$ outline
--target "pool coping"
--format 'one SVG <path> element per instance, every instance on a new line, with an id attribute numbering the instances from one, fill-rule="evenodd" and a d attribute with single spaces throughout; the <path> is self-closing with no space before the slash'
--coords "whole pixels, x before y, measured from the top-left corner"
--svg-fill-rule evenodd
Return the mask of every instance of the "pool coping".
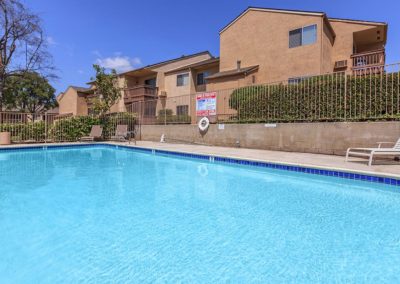
<path id="1" fill-rule="evenodd" d="M 170 156 L 175 156 L 205 160 L 212 162 L 219 162 L 252 166 L 284 170 L 326 176 L 336 177 L 346 179 L 358 180 L 376 183 L 398 186 L 400 187 L 400 175 L 385 173 L 381 173 L 350 169 L 314 165 L 297 163 L 270 161 L 272 160 L 262 159 L 246 158 L 228 155 L 205 154 L 183 151 L 169 150 L 161 149 L 154 147 L 145 147 L 129 144 L 120 144 L 102 141 L 104 142 L 76 143 L 44 144 L 20 145 L 13 145 L 2 147 L 0 148 L 0 152 L 13 150 L 30 149 L 64 148 L 79 147 L 102 146 L 110 146 L 116 148 L 124 148 L 154 154 L 158 154 Z"/>

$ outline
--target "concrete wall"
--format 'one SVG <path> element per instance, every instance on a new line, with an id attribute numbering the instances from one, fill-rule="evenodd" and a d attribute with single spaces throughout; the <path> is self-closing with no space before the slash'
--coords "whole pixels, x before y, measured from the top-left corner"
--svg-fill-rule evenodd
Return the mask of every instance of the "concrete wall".
<path id="1" fill-rule="evenodd" d="M 224 130 L 219 130 L 216 124 L 211 125 L 207 133 L 202 137 L 199 133 L 197 125 L 141 125 L 141 140 L 159 141 L 162 134 L 164 133 L 167 141 L 179 141 L 203 143 L 221 146 L 236 146 L 236 141 L 240 141 L 240 146 L 246 148 L 251 148 L 302 152 L 332 154 L 343 155 L 348 147 L 377 147 L 376 142 L 385 141 L 391 141 L 395 142 L 400 136 L 400 122 L 351 122 L 345 123 L 340 122 L 336 123 L 297 123 L 277 124 L 276 128 L 271 128 L 267 127 L 263 124 L 224 124 Z"/>

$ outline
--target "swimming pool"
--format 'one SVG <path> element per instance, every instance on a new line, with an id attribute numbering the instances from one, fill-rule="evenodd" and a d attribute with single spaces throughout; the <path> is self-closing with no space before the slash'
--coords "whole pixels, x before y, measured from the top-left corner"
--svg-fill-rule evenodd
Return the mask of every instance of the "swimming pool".
<path id="1" fill-rule="evenodd" d="M 282 282 L 311 283 L 350 282 L 391 283 L 400 281 L 400 189 L 396 186 L 267 168 L 230 164 L 224 162 L 171 156 L 103 145 L 94 146 L 0 151 L 0 283 L 67 283 L 86 282 L 90 283 L 175 282 L 213 283 L 218 282 Z"/>

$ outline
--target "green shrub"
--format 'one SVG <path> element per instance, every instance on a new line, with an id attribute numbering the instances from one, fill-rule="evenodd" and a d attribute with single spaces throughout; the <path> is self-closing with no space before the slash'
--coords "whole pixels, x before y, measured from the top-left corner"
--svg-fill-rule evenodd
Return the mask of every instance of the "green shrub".
<path id="1" fill-rule="evenodd" d="M 136 114 L 132 113 L 124 112 L 126 113 L 116 113 L 110 114 L 103 116 L 100 118 L 100 122 L 103 127 L 103 136 L 105 139 L 109 139 L 111 137 L 115 135 L 115 132 L 117 125 L 127 125 L 128 127 L 128 131 L 134 131 L 134 127 L 136 122 Z"/>
<path id="2" fill-rule="evenodd" d="M 11 140 L 14 142 L 21 142 L 31 140 L 40 141 L 44 141 L 46 136 L 45 133 L 46 129 L 44 121 L 36 121 L 38 122 L 16 123 L 12 123 L 0 124 L 0 132 L 11 132 Z"/>
<path id="3" fill-rule="evenodd" d="M 284 122 L 307 121 L 332 121 L 355 120 L 378 120 L 399 119 L 400 113 L 399 84 L 399 73 L 387 73 L 389 74 L 354 76 L 341 74 L 312 77 L 293 85 L 267 85 L 244 87 L 234 90 L 229 100 L 229 108 L 236 110 L 236 114 L 231 116 L 231 120 L 242 122 Z"/>
<path id="4" fill-rule="evenodd" d="M 81 116 L 77 117 L 72 117 L 55 120 L 51 126 L 49 130 L 49 137 L 56 142 L 67 141 L 78 141 L 81 137 L 89 135 L 90 132 L 93 125 L 97 125 L 100 124 L 100 119 L 96 117 L 88 116 Z"/>
<path id="5" fill-rule="evenodd" d="M 163 109 L 158 111 L 157 122 L 158 124 L 162 124 L 166 123 L 168 124 L 172 124 L 177 123 L 175 124 L 184 123 L 190 123 L 191 121 L 191 117 L 188 115 L 174 115 L 172 110 L 170 109 Z"/>

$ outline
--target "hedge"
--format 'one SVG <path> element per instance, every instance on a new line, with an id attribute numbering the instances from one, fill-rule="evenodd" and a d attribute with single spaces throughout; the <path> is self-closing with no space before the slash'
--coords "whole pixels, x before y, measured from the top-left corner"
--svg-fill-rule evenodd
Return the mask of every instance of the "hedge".
<path id="1" fill-rule="evenodd" d="M 191 121 L 191 116 L 187 115 L 174 115 L 172 109 L 163 109 L 158 111 L 157 122 L 159 124 L 166 124 L 164 123 L 171 124 L 190 123 Z"/>
<path id="2" fill-rule="evenodd" d="M 44 141 L 46 136 L 46 127 L 44 121 L 37 121 L 39 122 L 17 123 L 10 123 L 0 124 L 0 132 L 11 132 L 11 140 L 14 142 L 19 142 L 31 140 L 40 141 Z"/>
<path id="3" fill-rule="evenodd" d="M 102 117 L 86 116 L 71 117 L 54 120 L 54 122 L 46 126 L 45 121 L 41 121 L 21 123 L 10 123 L 0 124 L 0 131 L 4 131 L 11 132 L 11 140 L 14 142 L 25 142 L 30 140 L 39 141 L 50 140 L 55 142 L 70 141 L 77 141 L 83 136 L 88 136 L 93 125 L 102 125 L 103 129 L 103 138 L 108 139 L 115 134 L 115 129 L 118 124 L 124 124 L 128 125 L 128 130 L 133 132 L 136 121 L 136 115 L 132 113 L 116 113 L 114 114 L 109 114 Z"/>
<path id="4" fill-rule="evenodd" d="M 231 95 L 229 101 L 229 108 L 237 111 L 230 116 L 231 120 L 238 122 L 281 122 L 310 121 L 345 121 L 380 120 L 395 120 L 400 119 L 400 86 L 399 73 L 390 73 L 388 74 L 381 74 L 357 76 L 340 74 L 319 76 L 308 78 L 297 84 L 262 85 L 238 88 Z"/>

